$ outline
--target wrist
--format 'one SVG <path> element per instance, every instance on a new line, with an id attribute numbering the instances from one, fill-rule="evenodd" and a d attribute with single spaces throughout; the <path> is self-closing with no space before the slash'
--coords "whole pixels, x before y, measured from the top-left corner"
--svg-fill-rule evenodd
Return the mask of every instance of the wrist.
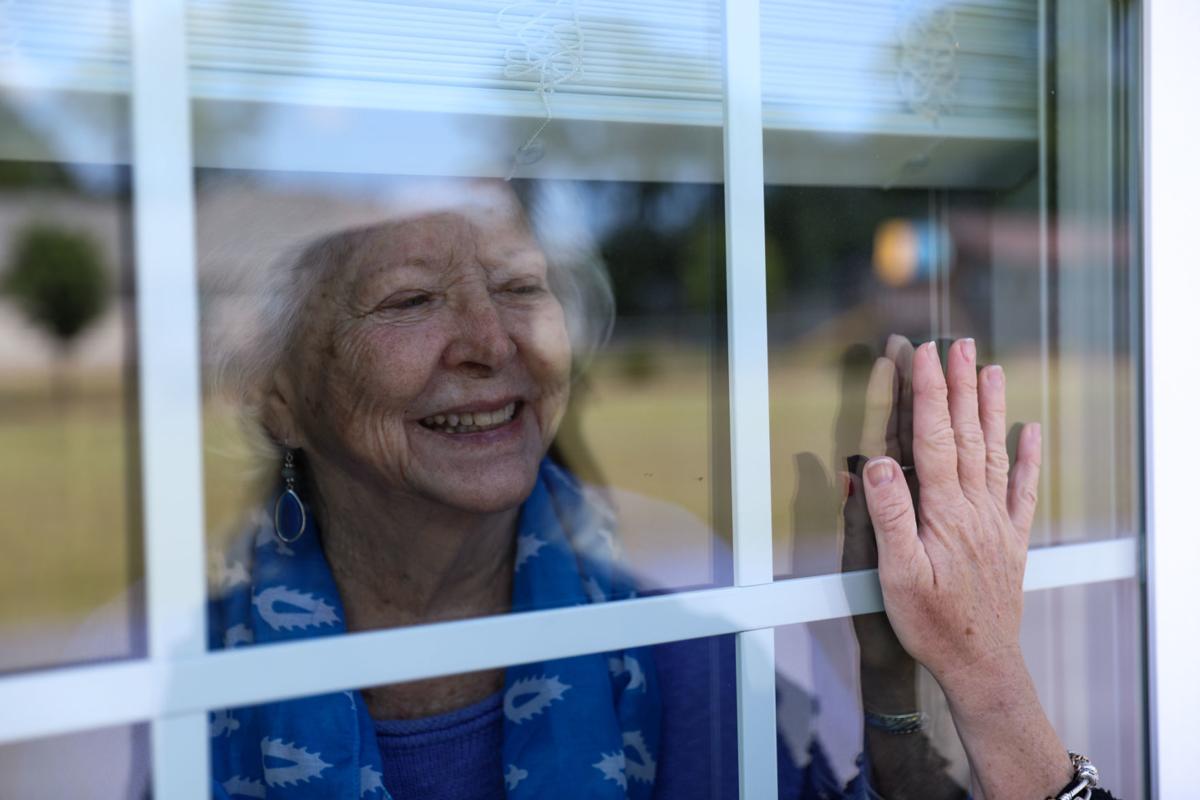
<path id="1" fill-rule="evenodd" d="M 910 663 L 893 669 L 880 669 L 863 666 L 860 671 L 861 694 L 863 702 L 864 710 L 885 714 L 901 714 L 917 710 L 918 701 L 916 663 Z"/>
<path id="2" fill-rule="evenodd" d="M 1014 648 L 979 660 L 964 668 L 936 676 L 946 695 L 955 724 L 985 796 L 1042 797 L 1063 785 L 1074 772 L 1067 752 L 1043 711 L 1034 684 L 1018 648 Z"/>
<path id="3" fill-rule="evenodd" d="M 987 655 L 956 669 L 943 671 L 933 674 L 952 707 L 972 716 L 984 717 L 1008 713 L 1014 708 L 1038 703 L 1036 691 L 1019 646 Z"/>

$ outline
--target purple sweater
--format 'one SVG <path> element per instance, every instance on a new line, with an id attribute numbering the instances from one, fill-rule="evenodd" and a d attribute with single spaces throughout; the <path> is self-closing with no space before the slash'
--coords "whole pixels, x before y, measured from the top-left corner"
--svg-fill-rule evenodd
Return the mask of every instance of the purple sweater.
<path id="1" fill-rule="evenodd" d="M 662 741 L 654 794 L 661 800 L 735 799 L 738 795 L 735 674 L 733 640 L 729 636 L 657 645 L 653 648 L 662 696 Z M 501 757 L 503 724 L 500 692 L 482 701 L 448 714 L 414 720 L 376 722 L 376 730 L 383 761 L 385 786 L 394 797 L 428 800 L 504 800 Z M 780 798 L 803 800 L 842 796 L 819 752 L 803 771 L 791 760 L 787 747 L 780 747 Z"/>

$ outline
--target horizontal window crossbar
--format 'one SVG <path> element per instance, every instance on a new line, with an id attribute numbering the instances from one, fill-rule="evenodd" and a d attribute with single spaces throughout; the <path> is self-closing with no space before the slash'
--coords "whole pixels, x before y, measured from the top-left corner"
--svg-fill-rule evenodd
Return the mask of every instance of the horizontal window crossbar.
<path id="1" fill-rule="evenodd" d="M 664 642 L 720 635 L 881 611 L 883 605 L 875 569 L 674 594 L 610 603 L 531 612 L 207 653 L 203 656 L 79 666 L 0 678 L 0 743 L 296 697 Z M 1140 574 L 1140 540 L 1122 539 L 1038 549 L 1029 554 L 1024 589 L 1031 591 L 1132 578 Z"/>

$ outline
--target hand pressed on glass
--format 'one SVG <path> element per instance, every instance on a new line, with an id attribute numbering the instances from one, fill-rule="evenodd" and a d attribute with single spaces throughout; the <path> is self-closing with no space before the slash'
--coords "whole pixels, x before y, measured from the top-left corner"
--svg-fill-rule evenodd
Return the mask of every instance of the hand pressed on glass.
<path id="1" fill-rule="evenodd" d="M 874 458 L 865 468 L 866 494 L 880 552 L 880 575 L 889 617 L 905 648 L 940 680 L 953 679 L 956 672 L 988 659 L 1009 657 L 1018 647 L 1025 555 L 1037 492 L 1040 432 L 1036 423 L 1024 427 L 1010 483 L 1005 443 L 1004 376 L 999 366 L 990 366 L 976 376 L 974 342 L 963 339 L 952 346 L 949 356 L 949 390 L 932 343 L 917 348 L 914 359 L 914 430 L 913 453 L 922 501 L 917 512 L 897 465 L 891 457 Z"/>
<path id="2" fill-rule="evenodd" d="M 864 494 L 861 487 L 862 471 L 868 458 L 886 455 L 901 464 L 915 501 L 918 487 L 912 471 L 912 398 L 911 383 L 913 347 L 907 338 L 894 334 L 889 338 L 884 356 L 875 360 L 865 388 L 862 431 L 858 451 L 861 455 L 849 458 L 848 491 L 843 510 L 844 537 L 842 555 L 843 572 L 878 567 L 878 553 Z M 855 633 L 859 643 L 862 669 L 873 674 L 864 678 L 864 690 L 868 678 L 879 677 L 894 685 L 898 674 L 908 675 L 905 694 L 911 694 L 913 664 L 883 614 L 858 615 L 854 619 Z M 876 687 L 879 681 L 870 681 Z"/>
<path id="3" fill-rule="evenodd" d="M 964 793 L 927 728 L 928 717 L 920 699 L 917 664 L 900 643 L 884 612 L 853 616 L 854 631 L 859 647 L 860 686 L 865 725 L 863 742 L 871 763 L 870 776 L 873 788 L 890 800 L 959 800 Z M 907 338 L 895 334 L 888 339 L 885 355 L 875 359 L 862 393 L 862 431 L 856 442 L 846 442 L 847 446 L 857 446 L 857 454 L 848 459 L 843 510 L 842 569 L 847 572 L 877 567 L 879 555 L 862 485 L 864 467 L 870 457 L 886 455 L 900 463 L 914 498 L 918 489 L 912 464 L 912 376 L 913 346 Z"/>
<path id="4" fill-rule="evenodd" d="M 1035 423 L 1024 427 L 1011 473 L 1005 448 L 1004 376 L 1000 367 L 990 366 L 977 375 L 973 340 L 960 340 L 951 345 L 945 378 L 934 343 L 918 347 L 912 357 L 912 451 L 921 503 L 916 506 L 899 464 L 890 455 L 873 458 L 863 471 L 866 497 L 879 554 L 879 570 L 887 616 L 905 650 L 929 669 L 944 689 L 979 786 L 988 798 L 1040 797 L 1066 783 L 1072 772 L 1065 751 L 1042 712 L 1019 647 L 1023 575 L 1030 528 L 1036 503 L 1041 431 Z"/>

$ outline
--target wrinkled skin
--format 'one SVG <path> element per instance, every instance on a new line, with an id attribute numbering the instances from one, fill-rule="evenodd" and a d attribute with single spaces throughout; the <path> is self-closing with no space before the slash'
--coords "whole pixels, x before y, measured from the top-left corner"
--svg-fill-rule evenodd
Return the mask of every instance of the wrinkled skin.
<path id="1" fill-rule="evenodd" d="M 1003 371 L 992 365 L 976 375 L 974 342 L 963 339 L 952 346 L 948 358 L 949 390 L 934 345 L 923 345 L 913 354 L 913 457 L 922 500 L 917 517 L 909 489 L 893 457 L 873 458 L 865 468 L 868 504 L 880 552 L 880 574 L 889 619 L 905 649 L 943 681 L 979 662 L 1019 650 L 1023 571 L 1037 496 L 1040 442 L 1038 425 L 1026 426 L 1020 441 L 1016 464 L 1010 479 L 1007 453 Z"/>
<path id="2" fill-rule="evenodd" d="M 994 365 L 976 373 L 975 342 L 961 339 L 950 346 L 944 375 L 935 345 L 927 343 L 911 353 L 912 453 L 920 504 L 893 455 L 880 455 L 867 462 L 862 481 L 878 550 L 879 573 L 888 621 L 903 649 L 932 673 L 946 694 L 977 783 L 976 795 L 993 799 L 1042 797 L 1063 787 L 1072 773 L 1066 752 L 1042 710 L 1020 650 L 1019 633 L 1023 599 L 1022 584 L 1029 536 L 1036 504 L 1040 454 L 1040 427 L 1028 424 L 1020 435 L 1015 464 L 1008 464 L 1004 372 Z M 901 662 L 882 630 L 866 632 L 883 664 Z M 888 382 L 886 366 L 879 382 Z"/>
<path id="3" fill-rule="evenodd" d="M 482 514 L 516 508 L 531 492 L 539 462 L 551 442 L 565 409 L 569 385 L 570 347 L 561 305 L 549 290 L 546 261 L 533 238 L 511 208 L 490 208 L 461 213 L 438 213 L 356 233 L 347 259 L 317 285 L 305 308 L 303 329 L 280 376 L 268 417 L 278 439 L 305 452 L 316 478 L 337 473 L 382 496 L 399 496 Z M 451 411 L 500 408 L 513 401 L 521 404 L 512 425 L 499 432 L 462 435 L 430 430 L 420 420 Z"/>
<path id="4" fill-rule="evenodd" d="M 300 331 L 270 383 L 263 420 L 277 443 L 303 452 L 306 496 L 320 525 L 322 546 L 342 598 L 348 631 L 369 630 L 506 612 L 510 605 L 517 513 L 536 483 L 538 468 L 560 424 L 569 394 L 571 351 L 562 305 L 550 290 L 545 257 L 528 228 L 516 199 L 503 185 L 448 184 L 455 194 L 447 208 L 341 234 L 329 244 L 331 265 L 307 297 Z M 501 688 L 502 669 L 363 689 L 364 701 L 375 718 L 410 718 L 437 714 L 478 701 Z M 482 412 L 488 420 L 479 430 L 449 429 L 435 419 Z"/>

